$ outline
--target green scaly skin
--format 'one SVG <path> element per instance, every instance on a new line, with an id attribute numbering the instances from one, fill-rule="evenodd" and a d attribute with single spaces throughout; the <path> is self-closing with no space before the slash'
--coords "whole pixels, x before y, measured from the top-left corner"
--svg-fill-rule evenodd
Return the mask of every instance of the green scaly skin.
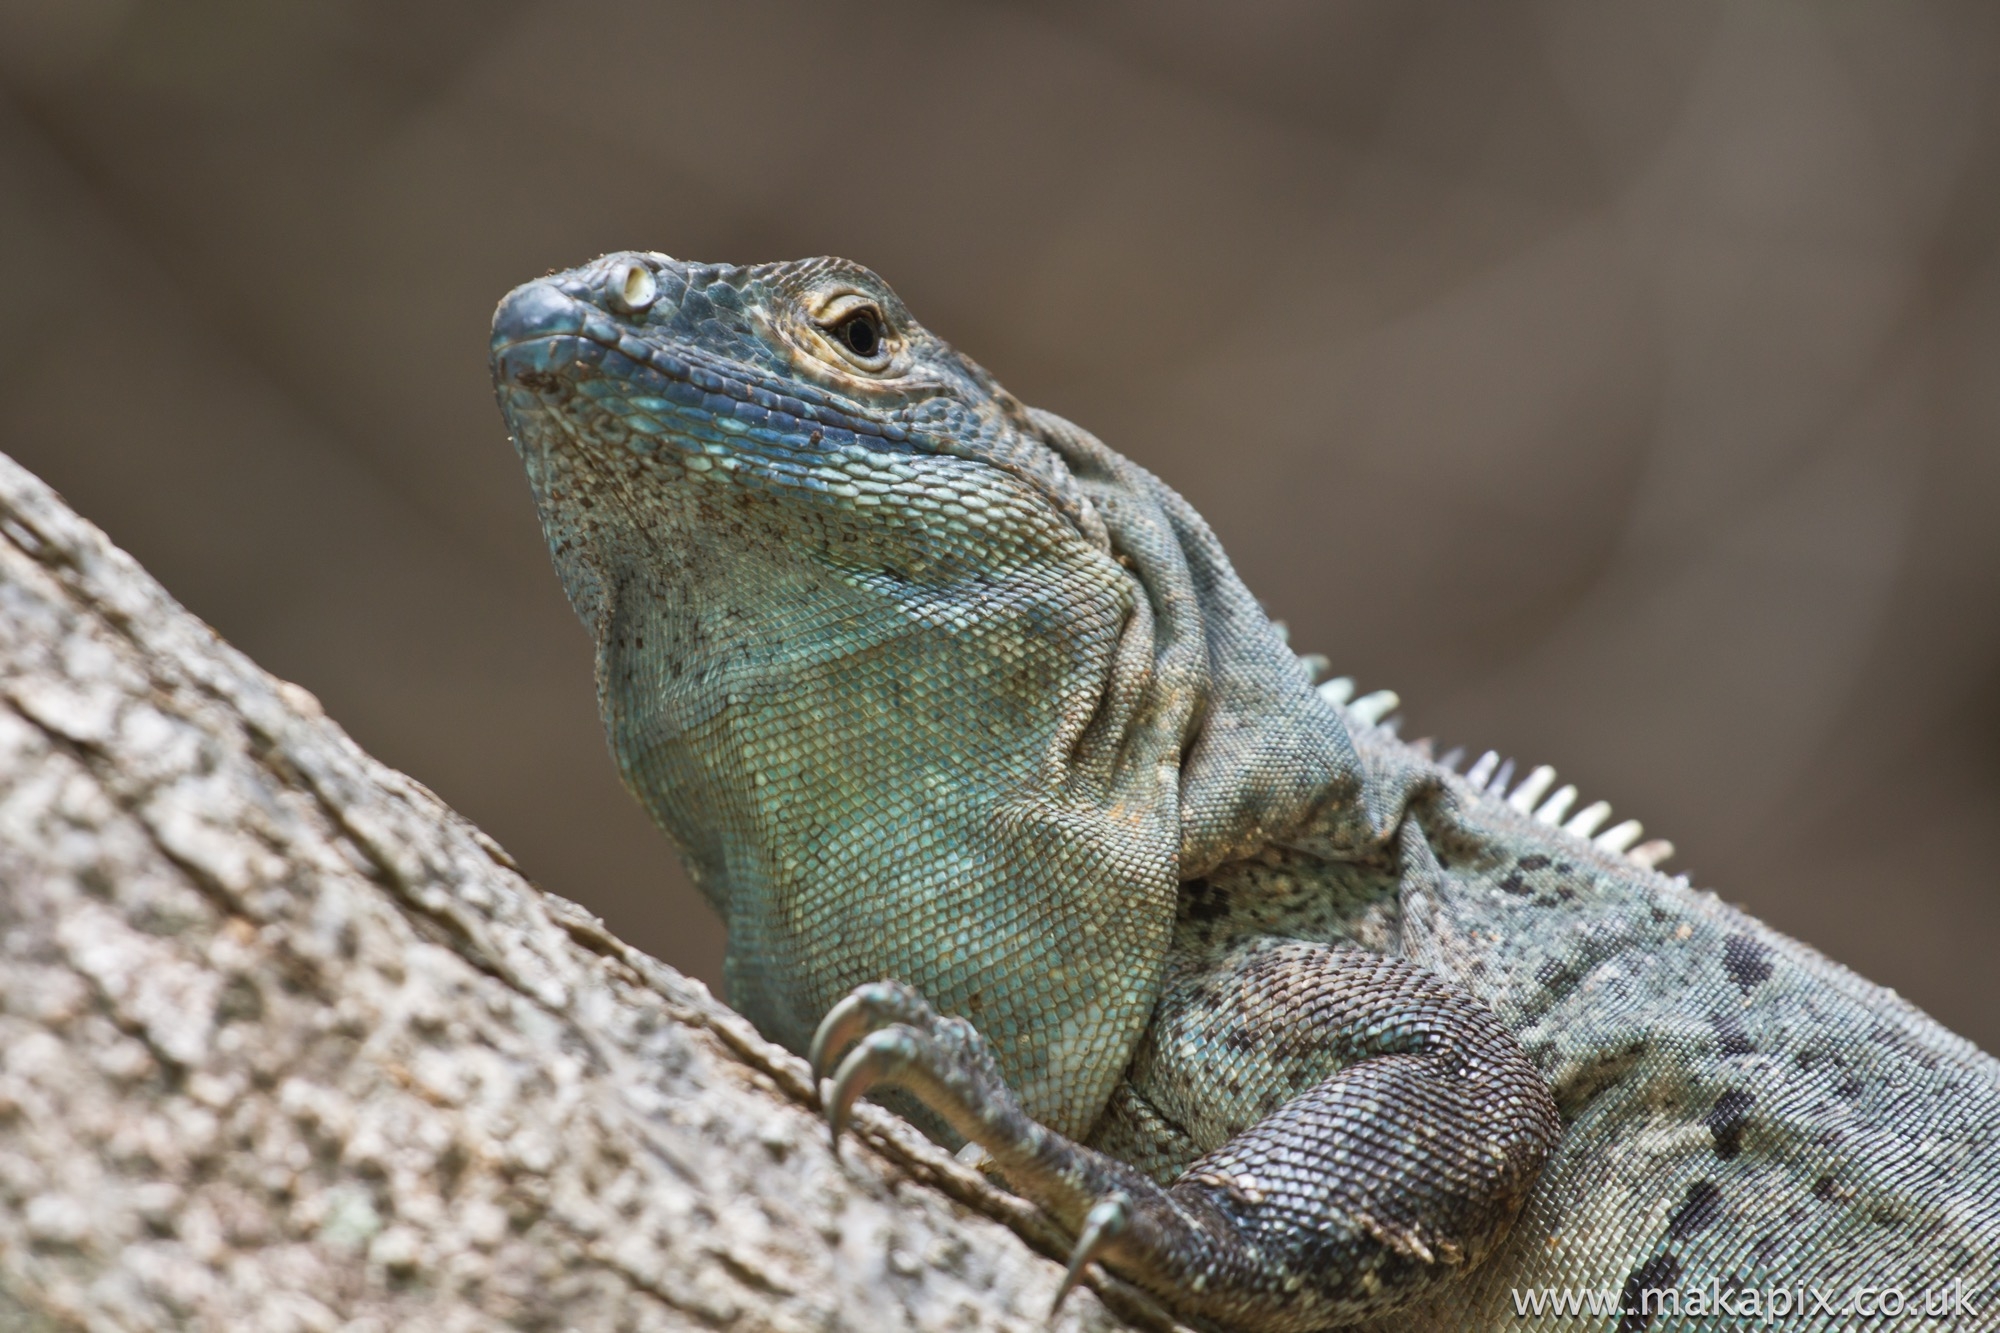
<path id="1" fill-rule="evenodd" d="M 517 288 L 494 319 L 495 380 L 564 587 L 597 643 L 599 703 L 619 768 L 729 926 L 728 997 L 773 1038 L 837 1071 L 829 1102 L 836 1129 L 855 1095 L 876 1086 L 913 1098 L 939 1134 L 978 1142 L 1007 1181 L 1080 1236 L 1076 1264 L 1099 1259 L 1194 1318 L 1241 1330 L 1513 1328 L 1521 1300 L 1574 1291 L 1600 1307 L 1532 1318 L 1536 1328 L 1737 1328 L 1748 1290 L 1787 1289 L 1784 1329 L 1847 1328 L 1857 1288 L 1896 1287 L 1915 1311 L 1868 1327 L 1922 1327 L 1924 1300 L 1955 1299 L 1956 1327 L 2000 1328 L 2000 1066 L 1902 1001 L 1707 895 L 1619 854 L 1630 836 L 1585 837 L 1595 813 L 1559 825 L 1569 800 L 1455 771 L 1375 725 L 1376 708 L 1318 690 L 1185 500 L 1074 425 L 1027 407 L 915 322 L 876 275 L 839 259 L 731 268 L 626 252 Z"/>

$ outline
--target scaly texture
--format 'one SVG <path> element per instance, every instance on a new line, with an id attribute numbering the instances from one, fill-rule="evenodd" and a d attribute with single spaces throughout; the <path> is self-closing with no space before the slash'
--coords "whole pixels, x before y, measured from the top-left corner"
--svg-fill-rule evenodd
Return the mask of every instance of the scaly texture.
<path id="1" fill-rule="evenodd" d="M 836 259 L 730 268 L 627 252 L 517 288 L 494 320 L 495 379 L 564 586 L 597 642 L 600 705 L 619 767 L 730 926 L 729 995 L 768 1034 L 837 1073 L 832 1116 L 871 1085 L 898 1088 L 941 1133 L 976 1140 L 1005 1178 L 1079 1236 L 1076 1262 L 1097 1257 L 1192 1315 L 1247 1329 L 1307 1329 L 1378 1317 L 1395 1329 L 1504 1327 L 1553 1288 L 1573 1327 L 1708 1327 L 1782 1286 L 1793 1328 L 1843 1328 L 1860 1289 L 1892 1286 L 1917 1308 L 1944 1297 L 1982 1327 L 2000 1314 L 2000 1067 L 1896 998 L 1652 867 L 1664 844 L 1625 854 L 1633 825 L 1591 839 L 1601 807 L 1561 822 L 1575 796 L 1540 769 L 1514 790 L 1486 759 L 1464 776 L 1378 725 L 1387 701 L 1314 685 L 1185 500 L 1075 426 L 1024 406 L 919 325 L 874 274 Z"/>

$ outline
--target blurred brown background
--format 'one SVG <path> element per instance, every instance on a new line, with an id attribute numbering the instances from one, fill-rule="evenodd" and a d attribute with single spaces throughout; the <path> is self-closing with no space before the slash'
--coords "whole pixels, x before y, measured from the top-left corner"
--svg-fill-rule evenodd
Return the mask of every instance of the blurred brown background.
<path id="1" fill-rule="evenodd" d="M 270 669 L 307 685 L 368 749 L 417 775 L 499 837 L 542 884 L 597 908 L 628 939 L 714 980 L 721 934 L 614 776 L 595 722 L 587 640 L 562 601 L 486 383 L 485 329 L 494 300 L 520 280 L 622 246 L 734 261 L 841 252 L 879 268 L 927 321 L 1032 401 L 1076 418 L 1177 485 L 1205 512 L 1295 642 L 1406 698 L 1407 730 L 1546 762 L 1680 846 L 1676 867 L 1904 994 L 1991 1049 L 2000 1039 L 2000 5 L 1898 3 L 1127 3 L 305 4 L 263 0 L 0 0 L 0 445 L 60 488 L 193 608 Z"/>

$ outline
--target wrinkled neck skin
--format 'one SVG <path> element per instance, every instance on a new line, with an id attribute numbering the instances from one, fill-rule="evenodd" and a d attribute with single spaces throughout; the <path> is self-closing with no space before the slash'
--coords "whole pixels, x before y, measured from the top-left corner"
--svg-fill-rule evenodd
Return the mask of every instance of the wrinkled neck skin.
<path id="1" fill-rule="evenodd" d="M 914 322 L 872 274 L 831 260 L 731 270 L 627 253 L 523 287 L 495 315 L 495 380 L 566 592 L 596 641 L 599 702 L 620 774 L 672 839 L 729 929 L 728 996 L 772 1038 L 802 1050 L 821 1015 L 854 985 L 888 976 L 910 982 L 984 1031 L 1032 1115 L 1071 1135 L 1087 1131 L 1149 1018 L 1184 882 L 1279 843 L 1315 857 L 1352 859 L 1382 852 L 1416 777 L 1367 773 L 1338 711 L 1320 699 L 1197 515 L 1165 486 L 1066 421 L 1027 409 Z M 887 373 L 848 373 L 795 312 L 825 305 L 827 294 L 879 305 L 896 341 Z M 603 295 L 640 263 L 654 276 L 658 297 L 635 314 Z"/>

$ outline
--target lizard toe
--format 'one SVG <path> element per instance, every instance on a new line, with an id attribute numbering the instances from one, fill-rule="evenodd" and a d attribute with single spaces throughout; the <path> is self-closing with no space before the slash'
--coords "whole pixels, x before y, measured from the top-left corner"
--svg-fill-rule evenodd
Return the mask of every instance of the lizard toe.
<path id="1" fill-rule="evenodd" d="M 895 1082 L 923 1057 L 924 1036 L 911 1026 L 898 1024 L 866 1033 L 841 1063 L 833 1079 L 832 1087 L 825 1100 L 825 1110 L 836 1156 L 854 1103 L 873 1086 L 883 1082 Z"/>

